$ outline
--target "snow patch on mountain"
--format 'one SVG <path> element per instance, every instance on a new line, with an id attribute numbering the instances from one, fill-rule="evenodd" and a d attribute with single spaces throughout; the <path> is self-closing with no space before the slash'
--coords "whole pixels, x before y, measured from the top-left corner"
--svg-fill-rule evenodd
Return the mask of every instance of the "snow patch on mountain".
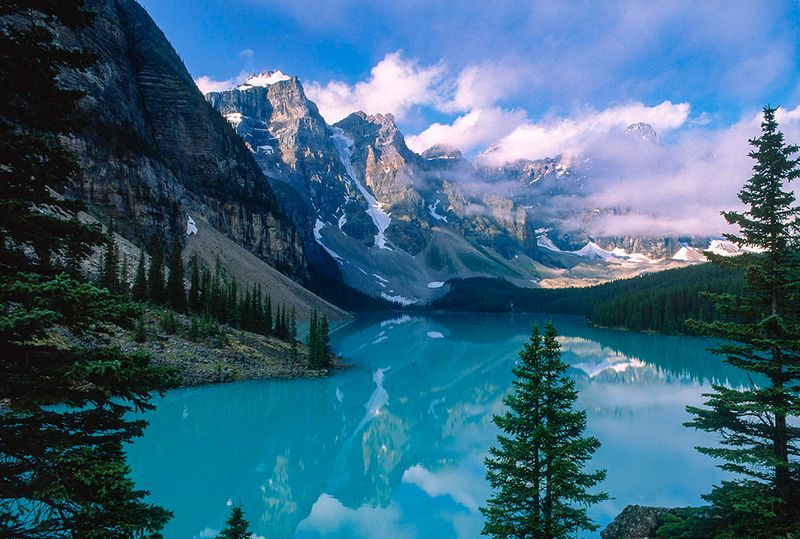
<path id="1" fill-rule="evenodd" d="M 224 117 L 235 130 L 243 120 L 243 115 L 237 111 L 233 113 L 228 113 L 223 115 Z"/>
<path id="2" fill-rule="evenodd" d="M 441 201 L 438 198 L 433 205 L 428 205 L 428 210 L 430 214 L 434 219 L 442 221 L 447 222 L 447 217 L 438 213 L 437 214 L 437 209 Z"/>
<path id="3" fill-rule="evenodd" d="M 337 262 L 342 263 L 343 259 L 340 255 L 328 247 L 323 243 L 321 232 L 325 225 L 320 219 L 317 219 L 313 231 L 316 242 L 332 256 Z"/>
<path id="4" fill-rule="evenodd" d="M 189 216 L 188 215 L 186 232 L 187 236 L 196 235 L 198 232 L 198 228 L 195 222 L 191 216 Z"/>
<path id="5" fill-rule="evenodd" d="M 707 260 L 703 253 L 699 250 L 686 245 L 683 245 L 672 257 L 673 260 L 683 261 L 690 262 L 704 262 Z"/>
<path id="6" fill-rule="evenodd" d="M 366 200 L 368 205 L 366 212 L 372 220 L 378 230 L 375 239 L 375 245 L 382 249 L 393 250 L 386 243 L 386 239 L 385 232 L 391 222 L 390 214 L 386 213 L 381 207 L 380 204 L 371 192 L 358 180 L 358 176 L 353 168 L 351 161 L 352 150 L 351 148 L 354 141 L 346 135 L 342 129 L 337 127 L 331 127 L 333 133 L 332 138 L 340 159 L 346 170 L 359 191 Z"/>
<path id="7" fill-rule="evenodd" d="M 385 300 L 397 303 L 406 306 L 419 303 L 419 300 L 415 299 L 410 299 L 400 295 L 391 295 L 384 292 L 381 292 L 380 296 Z"/>
<path id="8" fill-rule="evenodd" d="M 427 288 L 432 289 L 442 288 L 441 287 L 446 283 L 439 281 L 434 281 L 427 283 Z"/>
<path id="9" fill-rule="evenodd" d="M 240 90 L 245 90 L 254 87 L 265 87 L 284 81 L 290 80 L 292 78 L 278 70 L 270 71 L 264 72 L 254 75 L 236 88 Z"/>

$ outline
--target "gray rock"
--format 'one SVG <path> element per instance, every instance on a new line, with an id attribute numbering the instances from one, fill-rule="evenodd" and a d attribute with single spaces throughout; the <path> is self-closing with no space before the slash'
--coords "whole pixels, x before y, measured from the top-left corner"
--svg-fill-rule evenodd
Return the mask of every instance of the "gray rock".
<path id="1" fill-rule="evenodd" d="M 658 539 L 656 531 L 661 524 L 662 515 L 674 510 L 669 508 L 632 505 L 628 505 L 623 510 L 600 534 L 603 539 Z"/>

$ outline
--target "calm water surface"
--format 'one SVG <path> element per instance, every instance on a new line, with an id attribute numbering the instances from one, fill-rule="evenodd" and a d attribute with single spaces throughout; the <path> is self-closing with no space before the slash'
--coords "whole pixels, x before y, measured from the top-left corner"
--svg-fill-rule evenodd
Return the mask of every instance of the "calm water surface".
<path id="1" fill-rule="evenodd" d="M 534 315 L 471 315 L 421 317 L 363 318 L 332 334 L 332 344 L 353 366 L 326 379 L 251 382 L 177 390 L 158 400 L 145 435 L 128 450 L 137 486 L 152 491 L 151 499 L 176 513 L 164 532 L 167 539 L 214 537 L 229 513 L 229 503 L 242 503 L 253 532 L 268 539 L 305 538 L 479 538 L 482 521 L 478 508 L 490 493 L 481 461 L 498 433 L 490 418 L 503 409 L 501 399 L 512 381 L 511 368 L 533 322 L 545 321 Z M 692 447 L 714 441 L 708 435 L 684 428 L 686 404 L 699 404 L 712 382 L 742 385 L 741 375 L 704 350 L 712 343 L 703 339 L 637 334 L 589 328 L 578 318 L 555 317 L 564 356 L 581 392 L 578 405 L 588 411 L 588 428 L 603 444 L 592 464 L 609 470 L 604 487 L 614 499 L 593 508 L 590 515 L 603 526 L 628 503 L 671 506 L 695 504 L 722 475 L 711 460 L 698 454 Z"/>

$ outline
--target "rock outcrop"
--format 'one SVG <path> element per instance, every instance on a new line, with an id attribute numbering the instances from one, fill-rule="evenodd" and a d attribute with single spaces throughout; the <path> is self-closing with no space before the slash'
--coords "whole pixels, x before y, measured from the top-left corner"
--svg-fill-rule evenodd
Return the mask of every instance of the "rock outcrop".
<path id="1" fill-rule="evenodd" d="M 61 84 L 87 93 L 80 104 L 85 121 L 67 142 L 79 158 L 84 172 L 72 183 L 57 187 L 67 196 L 88 202 L 90 212 L 102 220 L 114 215 L 120 233 L 144 246 L 155 233 L 161 233 L 165 243 L 185 230 L 188 217 L 206 222 L 263 260 L 300 280 L 307 272 L 303 247 L 295 228 L 282 211 L 269 184 L 247 147 L 220 115 L 204 99 L 174 49 L 143 8 L 133 0 L 87 0 L 86 7 L 97 14 L 92 25 L 76 33 L 61 31 L 61 38 L 67 45 L 80 46 L 95 54 L 98 60 L 84 72 L 64 73 Z"/>
<path id="2" fill-rule="evenodd" d="M 661 507 L 653 507 L 634 505 L 628 505 L 623 510 L 600 534 L 602 539 L 658 539 L 657 530 L 661 523 L 662 516 L 675 510 Z"/>

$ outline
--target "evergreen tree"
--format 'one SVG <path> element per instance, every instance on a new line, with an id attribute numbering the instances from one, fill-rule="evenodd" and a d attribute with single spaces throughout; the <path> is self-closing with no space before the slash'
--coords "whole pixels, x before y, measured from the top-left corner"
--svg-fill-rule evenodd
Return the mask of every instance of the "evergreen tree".
<path id="1" fill-rule="evenodd" d="M 318 324 L 318 338 L 319 344 L 320 362 L 323 367 L 332 367 L 333 353 L 330 346 L 329 325 L 326 317 L 323 315 Z"/>
<path id="2" fill-rule="evenodd" d="M 188 297 L 188 308 L 193 313 L 198 313 L 202 312 L 202 305 L 203 305 L 201 288 L 200 267 L 197 255 L 193 254 L 190 260 L 190 287 Z"/>
<path id="3" fill-rule="evenodd" d="M 164 272 L 163 266 L 164 262 L 164 257 L 160 235 L 155 235 L 151 241 L 151 255 L 150 264 L 147 281 L 148 283 L 148 293 L 150 301 L 155 304 L 160 305 L 165 303 L 165 295 Z"/>
<path id="4" fill-rule="evenodd" d="M 288 332 L 289 339 L 294 343 L 297 338 L 297 328 L 296 313 L 296 309 L 294 305 L 292 305 L 290 313 Z"/>
<path id="5" fill-rule="evenodd" d="M 209 270 L 204 267 L 202 273 L 199 297 L 200 306 L 197 312 L 202 312 L 208 316 L 210 312 L 211 298 L 211 278 Z"/>
<path id="6" fill-rule="evenodd" d="M 308 354 L 309 354 L 308 359 L 309 365 L 314 368 L 321 368 L 322 356 L 320 348 L 318 315 L 316 310 L 312 310 L 312 311 L 309 323 L 309 332 L 307 340 Z"/>
<path id="7" fill-rule="evenodd" d="M 268 294 L 266 298 L 264 307 L 265 325 L 265 335 L 272 335 L 274 331 L 273 325 L 272 306 L 271 296 Z"/>
<path id="8" fill-rule="evenodd" d="M 128 256 L 125 252 L 122 257 L 120 265 L 119 284 L 119 291 L 125 294 L 129 294 L 130 290 L 129 276 L 128 263 Z"/>
<path id="9" fill-rule="evenodd" d="M 186 293 L 184 278 L 184 268 L 181 253 L 181 247 L 178 239 L 176 238 L 172 246 L 169 259 L 169 273 L 165 293 L 167 304 L 176 311 L 185 314 L 187 306 Z"/>
<path id="10" fill-rule="evenodd" d="M 140 256 L 131 290 L 131 296 L 134 301 L 141 301 L 139 302 L 147 301 L 148 297 L 148 289 L 145 266 L 145 256 L 143 248 L 140 253 Z"/>
<path id="11" fill-rule="evenodd" d="M 57 79 L 64 71 L 89 65 L 90 58 L 79 50 L 65 49 L 53 30 L 61 25 L 78 29 L 92 20 L 79 0 L 64 2 L 23 2 L 12 0 L 0 4 L 0 252 L 0 479 L 0 536 L 30 539 L 61 537 L 156 537 L 170 513 L 143 500 L 146 493 L 136 489 L 128 474 L 123 446 L 142 433 L 146 422 L 126 419 L 130 412 L 150 409 L 151 392 L 164 390 L 172 380 L 165 371 L 151 366 L 146 355 L 126 353 L 97 343 L 90 349 L 68 345 L 55 346 L 48 338 L 56 328 L 66 328 L 77 336 L 113 324 L 129 328 L 141 313 L 139 306 L 76 278 L 80 262 L 105 240 L 98 226 L 86 226 L 75 215 L 81 205 L 53 197 L 51 189 L 73 179 L 79 164 L 59 139 L 74 130 L 76 103 L 81 94 L 61 88 Z"/>
<path id="12" fill-rule="evenodd" d="M 800 211 L 795 203 L 795 196 L 787 184 L 800 176 L 799 160 L 791 157 L 799 151 L 797 145 L 787 145 L 775 119 L 775 108 L 765 107 L 760 137 L 750 140 L 753 149 L 748 155 L 755 160 L 752 176 L 738 194 L 747 209 L 742 212 L 722 212 L 725 219 L 740 230 L 725 237 L 737 245 L 758 248 L 759 252 L 728 258 L 710 257 L 715 264 L 744 268 L 744 293 L 710 295 L 727 319 L 711 323 L 692 322 L 693 328 L 726 341 L 713 351 L 725 357 L 726 362 L 764 380 L 745 388 L 731 388 L 715 384 L 704 407 L 687 407 L 695 417 L 686 425 L 720 435 L 721 447 L 698 448 L 702 453 L 724 460 L 720 468 L 738 474 L 737 478 L 723 481 L 704 497 L 711 505 L 706 512 L 706 522 L 718 537 L 779 537 L 800 529 L 800 423 L 800 268 L 799 248 Z"/>
<path id="13" fill-rule="evenodd" d="M 586 507 L 609 498 L 604 492 L 593 494 L 589 491 L 605 478 L 605 470 L 586 473 L 583 468 L 600 445 L 596 438 L 584 436 L 586 412 L 572 409 L 578 395 L 574 381 L 567 376 L 568 365 L 561 360 L 556 331 L 551 322 L 546 324 L 544 336 L 540 334 L 538 326 L 533 326 L 529 342 L 524 345 L 513 371 L 516 376 L 512 392 L 503 399 L 508 411 L 493 418 L 502 432 L 498 437 L 498 445 L 491 448 L 485 461 L 488 481 L 496 491 L 481 510 L 486 519 L 483 534 L 499 538 L 516 538 L 545 539 L 573 537 L 581 529 L 596 531 L 597 527 L 587 516 Z"/>
<path id="14" fill-rule="evenodd" d="M 102 257 L 99 279 L 98 283 L 100 287 L 105 288 L 112 292 L 119 292 L 121 288 L 119 280 L 120 266 L 119 253 L 119 249 L 115 239 L 113 225 L 113 218 L 109 218 L 109 223 L 107 228 L 105 245 Z"/>
<path id="15" fill-rule="evenodd" d="M 241 505 L 237 504 L 232 507 L 230 515 L 226 522 L 226 526 L 220 532 L 215 539 L 250 539 L 253 534 L 248 530 L 249 524 L 245 519 Z"/>

